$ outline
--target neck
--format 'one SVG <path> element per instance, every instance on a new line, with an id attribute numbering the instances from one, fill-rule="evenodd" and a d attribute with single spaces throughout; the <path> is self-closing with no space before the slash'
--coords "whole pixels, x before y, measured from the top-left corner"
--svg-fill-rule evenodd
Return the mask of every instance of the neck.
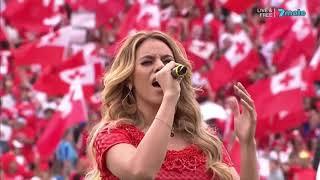
<path id="1" fill-rule="evenodd" d="M 153 122 L 156 115 L 158 111 L 159 107 L 159 105 L 156 105 L 143 102 L 137 102 L 137 105 L 139 113 L 139 118 L 141 118 L 142 119 L 144 123 L 142 128 L 148 128 L 152 123 Z"/>

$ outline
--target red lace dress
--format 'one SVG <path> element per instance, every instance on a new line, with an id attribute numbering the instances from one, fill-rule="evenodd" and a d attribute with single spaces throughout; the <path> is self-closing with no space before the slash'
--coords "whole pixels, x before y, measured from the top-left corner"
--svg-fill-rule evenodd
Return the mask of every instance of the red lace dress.
<path id="1" fill-rule="evenodd" d="M 168 150 L 164 161 L 161 168 L 155 179 L 164 180 L 185 179 L 200 180 L 214 179 L 212 173 L 206 169 L 206 158 L 204 153 L 195 145 L 191 145 L 181 150 L 177 151 L 173 150 Z M 99 133 L 96 138 L 94 143 L 94 147 L 96 151 L 96 158 L 101 175 L 102 180 L 117 180 L 118 178 L 113 175 L 107 168 L 105 162 L 105 155 L 108 150 L 113 146 L 120 143 L 127 143 L 137 147 L 140 142 L 144 136 L 144 133 L 134 126 L 125 124 L 127 125 L 120 125 L 117 127 L 110 130 L 106 128 Z M 232 163 L 227 151 L 223 147 L 223 162 L 232 167 Z"/>

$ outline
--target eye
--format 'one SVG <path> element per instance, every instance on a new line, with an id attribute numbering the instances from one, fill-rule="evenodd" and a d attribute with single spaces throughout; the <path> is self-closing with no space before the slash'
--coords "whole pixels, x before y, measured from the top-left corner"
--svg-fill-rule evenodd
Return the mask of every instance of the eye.
<path id="1" fill-rule="evenodd" d="M 173 58 L 167 58 L 162 61 L 164 62 L 162 63 L 167 64 L 171 61 L 173 61 Z"/>
<path id="2" fill-rule="evenodd" d="M 144 65 L 148 65 L 152 64 L 152 61 L 145 61 L 140 64 Z"/>

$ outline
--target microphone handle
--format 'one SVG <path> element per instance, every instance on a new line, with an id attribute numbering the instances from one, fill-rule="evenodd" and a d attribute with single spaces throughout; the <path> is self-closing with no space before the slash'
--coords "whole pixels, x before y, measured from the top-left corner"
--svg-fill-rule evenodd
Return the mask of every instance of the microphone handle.
<path id="1" fill-rule="evenodd" d="M 187 69 L 184 65 L 177 63 L 176 62 L 177 66 L 176 67 L 172 69 L 171 74 L 173 77 L 177 79 L 178 77 L 182 77 L 187 73 Z"/>

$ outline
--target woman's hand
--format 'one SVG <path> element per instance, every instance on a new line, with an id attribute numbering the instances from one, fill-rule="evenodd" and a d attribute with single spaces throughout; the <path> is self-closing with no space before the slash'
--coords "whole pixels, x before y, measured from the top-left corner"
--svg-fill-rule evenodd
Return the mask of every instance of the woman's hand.
<path id="1" fill-rule="evenodd" d="M 234 116 L 235 132 L 241 144 L 245 144 L 250 145 L 248 144 L 254 143 L 254 141 L 256 126 L 257 117 L 255 109 L 254 103 L 250 96 L 242 84 L 238 82 L 233 86 L 234 90 L 234 93 L 240 98 L 241 108 L 241 113 L 239 107 L 236 97 L 232 97 L 228 99 L 228 104 L 233 112 Z"/>
<path id="2" fill-rule="evenodd" d="M 176 65 L 174 61 L 171 61 L 163 67 L 160 71 L 156 73 L 156 79 L 158 82 L 163 92 L 165 98 L 167 96 L 171 98 L 175 97 L 178 99 L 180 95 L 181 88 L 180 87 L 180 83 L 181 79 L 174 79 L 171 74 L 171 71 Z"/>

